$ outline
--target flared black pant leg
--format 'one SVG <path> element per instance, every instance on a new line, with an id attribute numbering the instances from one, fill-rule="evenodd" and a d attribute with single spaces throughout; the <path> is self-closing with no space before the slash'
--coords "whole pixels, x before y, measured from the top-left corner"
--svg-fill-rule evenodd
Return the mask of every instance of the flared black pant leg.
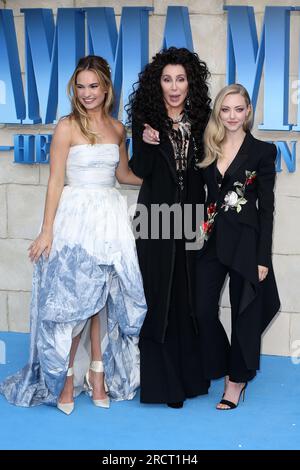
<path id="1" fill-rule="evenodd" d="M 199 326 L 200 340 L 202 351 L 204 373 L 206 378 L 211 379 L 216 379 L 226 375 L 229 367 L 229 362 L 230 344 L 223 326 L 219 319 L 219 300 L 221 291 L 227 275 L 227 268 L 220 263 L 213 248 L 212 244 L 206 247 L 206 251 L 197 259 L 196 268 L 196 286 L 195 295 L 196 313 Z"/>
<path id="2" fill-rule="evenodd" d="M 197 280 L 196 297 L 196 312 L 199 324 L 200 334 L 200 339 L 203 350 L 202 352 L 204 373 L 207 379 L 216 379 L 228 375 L 233 382 L 245 382 L 251 380 L 255 375 L 255 371 L 249 370 L 246 365 L 238 339 L 236 326 L 240 300 L 243 284 L 243 278 L 236 272 L 221 263 L 217 256 L 214 237 L 209 242 L 203 254 L 198 257 L 196 271 Z M 230 291 L 231 311 L 231 342 L 230 344 L 223 326 L 219 318 L 219 301 L 222 290 L 227 274 L 231 277 L 229 287 Z"/>
<path id="3" fill-rule="evenodd" d="M 234 270 L 229 270 L 229 292 L 231 307 L 231 345 L 229 355 L 229 366 L 227 374 L 232 382 L 240 383 L 249 381 L 254 378 L 256 374 L 256 370 L 249 370 L 247 367 L 238 338 L 237 331 L 237 322 L 240 300 L 244 282 L 243 278 Z M 253 341 L 257 341 L 257 338 L 253 337 Z M 248 334 L 251 334 L 250 330 Z"/>

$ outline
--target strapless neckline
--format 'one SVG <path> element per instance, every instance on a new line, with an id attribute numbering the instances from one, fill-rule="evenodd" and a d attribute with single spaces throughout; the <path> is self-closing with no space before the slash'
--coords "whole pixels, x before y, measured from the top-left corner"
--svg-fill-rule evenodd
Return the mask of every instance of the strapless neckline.
<path id="1" fill-rule="evenodd" d="M 114 146 L 119 148 L 119 145 L 114 143 L 99 143 L 91 144 L 87 143 L 83 143 L 81 144 L 77 144 L 70 146 L 70 150 L 71 149 L 75 147 L 86 146 L 90 146 L 92 147 L 101 145 L 99 146 Z"/>

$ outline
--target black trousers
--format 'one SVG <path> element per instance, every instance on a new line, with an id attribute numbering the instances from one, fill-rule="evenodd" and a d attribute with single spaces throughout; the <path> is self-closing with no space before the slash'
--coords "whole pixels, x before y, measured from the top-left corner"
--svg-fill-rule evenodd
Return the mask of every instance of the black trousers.
<path id="1" fill-rule="evenodd" d="M 255 377 L 257 371 L 247 369 L 237 335 L 236 328 L 236 322 L 239 309 L 239 305 L 243 284 L 243 278 L 235 271 L 222 264 L 217 256 L 216 250 L 215 237 L 213 236 L 208 242 L 205 251 L 198 256 L 196 271 L 197 280 L 196 297 L 196 311 L 199 324 L 200 336 L 203 350 L 202 351 L 204 371 L 205 376 L 208 380 L 215 379 L 228 375 L 231 381 L 238 383 L 243 382 L 247 382 Z M 231 308 L 231 339 L 230 344 L 222 324 L 219 319 L 219 302 L 220 296 L 227 274 L 229 274 L 230 279 L 229 288 Z"/>
<path id="2" fill-rule="evenodd" d="M 170 304 L 168 315 L 168 324 L 164 343 L 159 343 L 149 338 L 140 337 L 141 383 L 141 392 L 140 397 L 142 403 L 172 403 L 177 402 L 200 395 L 208 393 L 209 383 L 203 376 L 202 363 L 202 348 L 191 317 L 188 296 L 185 244 L 184 240 L 176 240 L 176 253 Z"/>

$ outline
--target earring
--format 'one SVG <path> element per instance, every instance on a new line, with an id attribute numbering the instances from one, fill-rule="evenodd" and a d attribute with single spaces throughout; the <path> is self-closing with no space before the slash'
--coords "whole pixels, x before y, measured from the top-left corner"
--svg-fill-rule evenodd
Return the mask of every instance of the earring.
<path id="1" fill-rule="evenodd" d="M 186 102 L 186 107 L 190 107 L 190 101 L 189 97 L 187 97 Z"/>

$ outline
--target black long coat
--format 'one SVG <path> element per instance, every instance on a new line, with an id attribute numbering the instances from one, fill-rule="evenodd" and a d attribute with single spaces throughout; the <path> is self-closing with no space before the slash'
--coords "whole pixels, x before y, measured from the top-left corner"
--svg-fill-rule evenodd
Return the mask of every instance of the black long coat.
<path id="1" fill-rule="evenodd" d="M 170 206 L 181 201 L 190 204 L 190 208 L 195 209 L 195 205 L 204 202 L 205 195 L 202 172 L 194 168 L 194 138 L 190 139 L 188 154 L 188 164 L 184 194 L 182 194 L 178 186 L 173 148 L 171 142 L 166 138 L 158 145 L 145 144 L 142 139 L 142 128 L 133 126 L 133 155 L 129 164 L 135 174 L 144 179 L 139 194 L 138 203 L 146 206 L 148 210 L 148 225 L 150 229 L 152 220 L 151 213 L 151 204 L 166 204 Z M 160 343 L 164 342 L 167 326 L 174 266 L 176 253 L 176 242 L 171 230 L 171 237 L 163 240 L 160 233 L 158 239 L 137 239 L 136 243 L 138 256 L 143 279 L 148 310 L 140 336 Z M 190 303 L 189 310 L 194 322 L 195 330 L 197 330 L 193 297 L 195 277 L 194 269 L 196 251 L 186 251 L 186 267 L 182 274 L 187 276 Z M 194 230 L 196 218 L 194 210 L 193 210 L 192 222 Z"/>
<path id="2" fill-rule="evenodd" d="M 258 369 L 257 359 L 260 346 L 260 335 L 271 321 L 280 308 L 280 302 L 273 270 L 271 257 L 274 202 L 275 160 L 277 152 L 276 146 L 259 140 L 253 137 L 251 133 L 247 132 L 244 140 L 234 160 L 226 171 L 220 188 L 218 187 L 216 173 L 216 161 L 203 171 L 204 180 L 208 191 L 206 205 L 206 214 L 210 205 L 216 203 L 217 214 L 211 229 L 215 230 L 217 255 L 221 262 L 238 272 L 244 279 L 244 286 L 241 297 L 237 327 L 237 333 L 246 363 L 249 369 Z M 242 187 L 234 183 L 246 183 L 247 175 L 250 180 L 245 186 L 244 197 L 246 203 L 242 204 L 239 212 L 236 207 L 226 209 L 226 197 L 230 191 L 235 192 Z M 270 269 L 264 282 L 258 282 L 258 265 L 266 266 Z M 261 290 L 262 303 L 255 302 Z M 232 203 L 238 198 L 231 195 Z M 204 254 L 206 243 L 202 250 Z"/>

